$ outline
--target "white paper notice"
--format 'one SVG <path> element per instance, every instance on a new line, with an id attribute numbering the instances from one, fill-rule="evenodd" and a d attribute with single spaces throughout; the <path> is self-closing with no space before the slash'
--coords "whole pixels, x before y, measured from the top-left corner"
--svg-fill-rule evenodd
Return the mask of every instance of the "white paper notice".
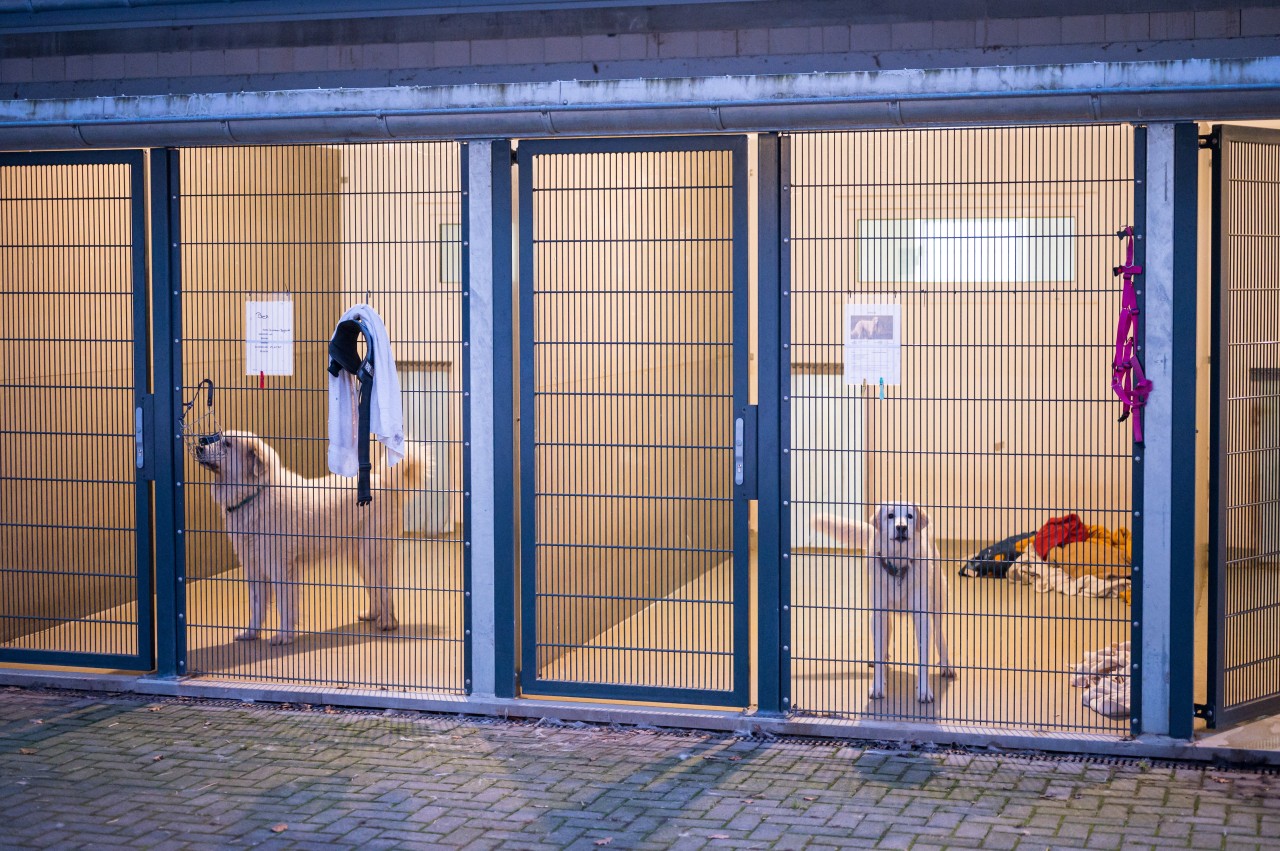
<path id="1" fill-rule="evenodd" d="M 294 359 L 293 348 L 294 339 L 293 304 L 291 300 L 271 301 L 246 301 L 246 322 L 245 326 L 246 348 L 246 374 L 256 376 L 266 375 L 289 376 L 293 374 Z"/>
<path id="2" fill-rule="evenodd" d="M 844 380 L 847 385 L 877 384 L 898 385 L 901 379 L 901 306 L 894 304 L 846 304 L 844 314 Z"/>

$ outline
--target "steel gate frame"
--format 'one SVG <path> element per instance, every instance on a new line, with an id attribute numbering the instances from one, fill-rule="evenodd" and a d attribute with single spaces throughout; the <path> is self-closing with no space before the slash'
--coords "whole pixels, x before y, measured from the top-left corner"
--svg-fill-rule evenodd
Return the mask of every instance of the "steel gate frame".
<path id="1" fill-rule="evenodd" d="M 155 445 L 149 378 L 151 348 L 147 270 L 147 194 L 144 151 L 139 150 L 112 151 L 0 153 L 0 167 L 63 165 L 126 165 L 129 169 L 130 220 L 131 307 L 133 384 L 135 477 L 134 490 L 134 536 L 136 624 L 136 652 L 131 654 L 109 654 L 75 651 L 38 650 L 21 648 L 0 648 L 0 662 L 6 662 L 149 671 L 153 668 L 155 655 L 152 572 L 153 568 L 151 498 L 151 486 L 164 463 L 157 464 L 160 453 Z"/>
<path id="2" fill-rule="evenodd" d="M 169 444 L 163 460 L 164 472 L 156 477 L 157 492 L 164 487 L 166 497 L 156 499 L 157 530 L 157 540 L 158 564 L 171 564 L 173 569 L 157 573 L 157 677 L 182 677 L 188 674 L 186 564 L 184 529 L 187 522 L 183 486 L 185 454 L 181 430 L 183 393 L 195 389 L 183 386 L 182 315 L 183 310 L 181 153 L 185 148 L 151 149 L 151 217 L 155 290 L 155 371 L 156 379 L 155 410 L 168 412 L 153 442 Z M 473 683 L 473 640 L 471 382 L 469 145 L 459 142 L 460 308 L 461 418 L 462 566 L 462 694 L 471 695 Z"/>
<path id="3" fill-rule="evenodd" d="M 1209 517 L 1209 589 L 1207 705 L 1200 712 L 1210 727 L 1225 727 L 1261 715 L 1280 711 L 1280 682 L 1271 683 L 1271 693 L 1229 705 L 1226 681 L 1228 670 L 1268 661 L 1279 664 L 1275 653 L 1268 659 L 1233 659 L 1229 621 L 1239 615 L 1269 610 L 1280 612 L 1280 601 L 1254 600 L 1254 608 L 1231 612 L 1229 603 L 1242 601 L 1230 592 L 1227 573 L 1231 563 L 1250 559 L 1233 558 L 1227 549 L 1232 537 L 1228 511 L 1244 507 L 1245 494 L 1229 478 L 1231 471 L 1228 458 L 1235 451 L 1242 451 L 1233 439 L 1239 428 L 1239 418 L 1231 417 L 1232 389 L 1228 371 L 1232 364 L 1232 318 L 1231 299 L 1237 291 L 1235 259 L 1228 243 L 1231 237 L 1226 219 L 1236 202 L 1236 189 L 1229 170 L 1235 161 L 1234 142 L 1271 144 L 1280 153 L 1280 130 L 1216 124 L 1207 141 L 1212 152 L 1211 329 Z M 1280 306 L 1280 289 L 1275 289 L 1276 304 Z"/>
<path id="4" fill-rule="evenodd" d="M 772 454 L 778 461 L 776 535 L 780 557 L 776 576 L 768 577 L 778 592 L 776 623 L 778 651 L 768 658 L 762 641 L 760 658 L 777 666 L 770 673 L 768 686 L 777 688 L 778 709 L 792 713 L 792 650 L 788 636 L 792 636 L 792 572 L 790 562 L 793 531 L 790 519 L 792 468 L 791 400 L 792 360 L 790 353 L 792 320 L 792 141 L 795 134 L 786 132 L 778 134 L 760 134 L 763 141 L 760 168 L 762 182 L 761 239 L 773 228 L 777 228 L 777 261 L 778 292 L 765 292 L 763 270 L 761 298 L 772 297 L 778 306 L 776 381 L 777 415 L 776 420 L 777 448 Z M 1142 731 L 1142 687 L 1141 668 L 1143 644 L 1143 565 L 1144 508 L 1143 445 L 1135 442 L 1130 474 L 1132 555 L 1133 564 L 1129 628 L 1130 666 L 1127 676 L 1130 688 L 1129 735 L 1138 736 Z M 1133 192 L 1134 264 L 1145 265 L 1147 212 L 1147 126 L 1136 123 L 1133 127 Z M 1140 277 L 1136 292 L 1138 310 L 1136 335 L 1139 342 L 1146 339 L 1146 293 Z M 764 205 L 766 186 L 776 192 L 776 211 Z M 767 184 L 770 162 L 776 162 L 776 182 Z M 770 467 L 766 456 L 762 456 L 762 474 Z M 884 132 L 892 127 L 848 132 Z M 761 351 L 765 349 L 762 318 Z M 762 373 L 761 398 L 764 402 L 764 379 Z M 761 370 L 770 362 L 762 356 Z M 760 599 L 762 609 L 771 601 Z"/>
<path id="5" fill-rule="evenodd" d="M 747 136 L 705 136 L 701 137 L 645 137 L 523 141 L 517 149 L 519 232 L 519 419 L 520 508 L 519 513 L 521 671 L 517 675 L 519 692 L 526 695 L 629 700 L 719 706 L 746 706 L 750 689 L 749 581 L 750 559 L 750 503 L 757 489 L 755 406 L 750 405 L 749 298 L 748 145 Z M 732 629 L 733 685 L 729 691 L 655 686 L 623 685 L 543 679 L 537 675 L 537 599 L 536 570 L 539 544 L 536 533 L 534 446 L 534 344 L 533 157 L 562 154 L 699 152 L 728 151 L 732 156 L 733 245 L 732 250 L 733 410 L 742 430 L 741 456 L 750 459 L 740 484 L 733 486 L 733 526 Z"/>

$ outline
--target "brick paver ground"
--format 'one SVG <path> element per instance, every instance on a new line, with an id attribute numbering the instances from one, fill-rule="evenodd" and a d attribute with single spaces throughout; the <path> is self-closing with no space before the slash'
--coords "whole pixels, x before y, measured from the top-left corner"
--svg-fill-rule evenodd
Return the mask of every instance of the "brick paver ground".
<path id="1" fill-rule="evenodd" d="M 1089 762 L 1032 755 L 963 753 L 830 742 L 762 741 L 699 733 L 679 734 L 640 729 L 494 722 L 406 713 L 374 713 L 3 689 L 0 698 L 0 846 L 17 848 L 438 847 L 535 849 L 754 848 L 1243 848 L 1280 847 L 1280 775 L 1268 773 L 1111 760 Z"/>

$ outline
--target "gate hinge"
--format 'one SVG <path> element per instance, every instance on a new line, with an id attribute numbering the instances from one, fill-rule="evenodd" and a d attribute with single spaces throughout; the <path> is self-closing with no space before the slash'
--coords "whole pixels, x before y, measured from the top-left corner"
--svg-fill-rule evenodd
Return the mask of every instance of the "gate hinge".
<path id="1" fill-rule="evenodd" d="M 1213 707 L 1207 704 L 1194 704 L 1194 713 L 1195 717 L 1205 720 L 1208 724 L 1212 725 L 1214 716 Z"/>
<path id="2" fill-rule="evenodd" d="M 1216 133 L 1211 133 L 1198 136 L 1198 147 L 1201 149 L 1216 150 L 1219 145 L 1218 137 Z"/>

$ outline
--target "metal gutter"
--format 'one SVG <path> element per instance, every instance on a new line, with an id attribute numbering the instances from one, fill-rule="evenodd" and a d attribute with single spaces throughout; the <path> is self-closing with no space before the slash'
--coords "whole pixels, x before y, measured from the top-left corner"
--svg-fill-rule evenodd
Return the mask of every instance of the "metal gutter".
<path id="1" fill-rule="evenodd" d="M 1158 121 L 1262 118 L 1280 115 L 1280 55 L 1240 60 L 1195 60 L 775 75 L 377 88 L 322 89 L 0 101 L 0 149 L 35 149 L 362 141 L 419 138 L 475 138 L 742 132 L 747 131 L 1043 122 Z"/>

